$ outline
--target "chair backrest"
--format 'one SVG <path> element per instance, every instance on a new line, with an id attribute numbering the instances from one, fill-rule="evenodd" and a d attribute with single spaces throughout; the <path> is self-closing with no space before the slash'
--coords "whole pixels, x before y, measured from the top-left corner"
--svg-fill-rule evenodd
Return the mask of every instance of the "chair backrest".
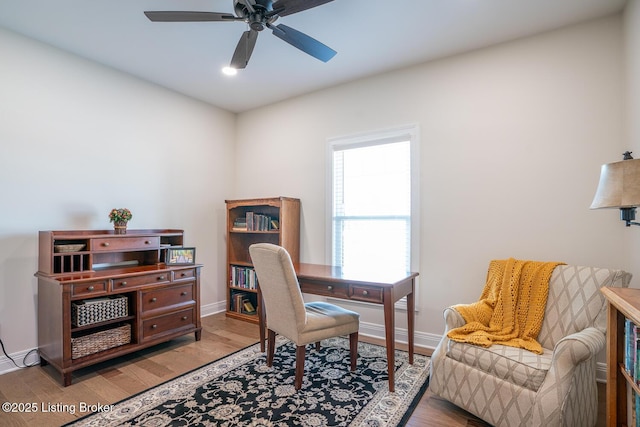
<path id="1" fill-rule="evenodd" d="M 250 246 L 249 250 L 253 265 L 255 269 L 264 304 L 263 308 L 266 314 L 267 327 L 275 332 L 297 342 L 298 331 L 302 330 L 306 322 L 306 311 L 294 267 L 289 254 L 282 246 L 266 243 L 258 243 Z"/>
<path id="2" fill-rule="evenodd" d="M 557 342 L 564 337 L 592 326 L 605 333 L 607 321 L 606 311 L 606 301 L 599 289 L 604 286 L 615 287 L 628 287 L 632 276 L 630 273 L 620 270 L 590 267 L 566 265 L 560 265 L 554 269 L 549 285 L 549 293 L 544 317 L 538 340 L 544 348 L 553 349 Z"/>

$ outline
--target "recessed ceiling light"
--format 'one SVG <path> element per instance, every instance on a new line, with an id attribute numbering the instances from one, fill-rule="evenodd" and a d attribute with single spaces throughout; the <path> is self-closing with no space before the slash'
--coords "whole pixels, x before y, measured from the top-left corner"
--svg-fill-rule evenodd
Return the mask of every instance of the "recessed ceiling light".
<path id="1" fill-rule="evenodd" d="M 231 76 L 233 76 L 237 74 L 237 69 L 227 66 L 222 68 L 222 72 L 226 75 Z"/>

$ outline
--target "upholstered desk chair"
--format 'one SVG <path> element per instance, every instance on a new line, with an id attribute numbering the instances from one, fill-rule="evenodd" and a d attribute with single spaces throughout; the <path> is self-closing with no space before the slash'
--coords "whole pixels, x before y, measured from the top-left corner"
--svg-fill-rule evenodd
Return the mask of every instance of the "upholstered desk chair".
<path id="1" fill-rule="evenodd" d="M 321 340 L 338 336 L 349 335 L 350 341 L 350 369 L 355 372 L 357 361 L 357 350 L 359 323 L 359 314 L 325 302 L 304 302 L 295 271 L 289 254 L 283 247 L 266 243 L 258 243 L 250 246 L 249 251 L 257 276 L 264 304 L 262 308 L 266 314 L 266 323 L 268 332 L 267 353 L 267 366 L 272 366 L 275 349 L 275 337 L 277 333 L 289 339 L 297 346 L 296 353 L 295 387 L 298 391 L 302 386 L 306 345 L 313 343 L 318 347 Z"/>
<path id="2" fill-rule="evenodd" d="M 486 348 L 451 340 L 446 336 L 450 329 L 464 325 L 464 318 L 452 307 L 445 309 L 446 330 L 440 343 L 432 355 L 429 390 L 495 426 L 564 426 L 587 427 L 596 425 L 598 405 L 596 378 L 596 355 L 605 348 L 607 320 L 607 305 L 600 288 L 604 286 L 628 287 L 632 274 L 620 270 L 566 265 L 555 267 L 551 277 L 545 313 L 538 341 L 543 346 L 543 354 L 539 355 L 523 349 L 496 345 Z"/>

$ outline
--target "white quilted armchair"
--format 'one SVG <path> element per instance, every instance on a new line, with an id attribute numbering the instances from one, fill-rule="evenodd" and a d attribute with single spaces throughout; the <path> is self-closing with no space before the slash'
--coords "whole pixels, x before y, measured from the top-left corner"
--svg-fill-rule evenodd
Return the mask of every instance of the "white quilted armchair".
<path id="1" fill-rule="evenodd" d="M 543 354 L 539 355 L 523 349 L 496 345 L 486 348 L 447 339 L 447 331 L 465 324 L 461 315 L 451 307 L 445 309 L 446 330 L 441 341 L 432 356 L 429 390 L 495 426 L 574 426 L 578 427 L 595 426 L 597 418 L 596 355 L 604 348 L 607 316 L 605 300 L 599 289 L 603 286 L 628 287 L 632 274 L 620 270 L 566 265 L 560 265 L 554 269 L 549 284 L 549 293 L 544 317 L 538 340 L 543 348 Z"/>

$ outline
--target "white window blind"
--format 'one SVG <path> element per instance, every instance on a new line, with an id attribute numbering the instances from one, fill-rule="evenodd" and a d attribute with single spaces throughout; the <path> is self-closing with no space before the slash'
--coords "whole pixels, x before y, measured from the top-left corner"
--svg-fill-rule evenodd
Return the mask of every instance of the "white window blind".
<path id="1" fill-rule="evenodd" d="M 416 251 L 412 236 L 416 231 L 416 194 L 417 170 L 411 166 L 415 164 L 416 132 L 405 128 L 396 131 L 349 138 L 343 138 L 330 141 L 330 155 L 332 186 L 330 205 L 331 219 L 331 259 L 333 265 L 341 266 L 345 271 L 379 270 L 387 273 L 412 271 L 416 263 Z"/>

